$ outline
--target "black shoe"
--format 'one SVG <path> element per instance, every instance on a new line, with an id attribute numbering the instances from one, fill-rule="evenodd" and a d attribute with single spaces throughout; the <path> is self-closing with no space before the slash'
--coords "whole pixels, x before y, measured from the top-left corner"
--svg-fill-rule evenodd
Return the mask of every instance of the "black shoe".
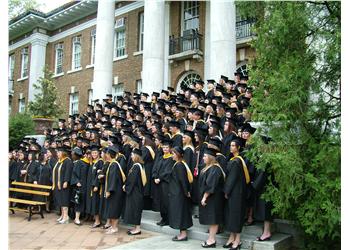
<path id="1" fill-rule="evenodd" d="M 241 242 L 238 246 L 230 248 L 230 250 L 240 250 L 241 248 L 242 243 Z"/>
<path id="2" fill-rule="evenodd" d="M 95 223 L 90 227 L 93 228 L 97 228 L 101 226 L 101 223 L 96 225 Z"/>
<path id="3" fill-rule="evenodd" d="M 162 222 L 158 225 L 160 226 L 164 226 L 169 225 L 169 223 L 165 221 Z"/>
<path id="4" fill-rule="evenodd" d="M 250 222 L 247 221 L 244 225 L 245 226 L 250 226 L 255 224 L 255 222 L 254 221 Z"/>
<path id="5" fill-rule="evenodd" d="M 223 245 L 223 248 L 231 248 L 233 244 L 233 242 L 231 242 L 228 244 Z"/>
<path id="6" fill-rule="evenodd" d="M 200 245 L 204 248 L 216 248 L 216 242 L 212 243 L 213 244 L 208 244 L 207 241 L 204 242 Z"/>
<path id="7" fill-rule="evenodd" d="M 141 231 L 134 233 L 133 233 L 130 231 L 128 231 L 127 234 L 131 236 L 138 235 L 142 234 L 141 233 Z"/>
<path id="8" fill-rule="evenodd" d="M 160 225 L 160 224 L 164 223 L 164 222 L 163 218 L 162 220 L 156 223 L 156 225 Z"/>
<path id="9" fill-rule="evenodd" d="M 172 241 L 187 241 L 188 240 L 187 236 L 181 239 L 178 238 L 178 236 L 174 236 L 172 239 Z"/>
<path id="10" fill-rule="evenodd" d="M 259 237 L 255 240 L 260 241 L 267 241 L 271 239 L 271 236 L 264 239 L 261 239 L 261 236 Z"/>
<path id="11" fill-rule="evenodd" d="M 77 223 L 78 222 L 74 221 L 74 224 L 80 226 L 82 226 L 82 223 L 81 222 Z"/>
<path id="12" fill-rule="evenodd" d="M 199 215 L 193 215 L 193 218 L 198 219 L 199 217 Z"/>

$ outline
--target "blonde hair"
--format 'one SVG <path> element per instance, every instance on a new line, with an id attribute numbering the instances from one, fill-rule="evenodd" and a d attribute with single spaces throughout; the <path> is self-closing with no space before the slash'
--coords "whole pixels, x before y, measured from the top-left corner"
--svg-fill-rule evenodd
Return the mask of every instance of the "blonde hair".
<path id="1" fill-rule="evenodd" d="M 137 154 L 134 154 L 133 152 L 134 158 L 133 162 L 136 163 L 144 164 L 144 162 L 141 156 Z"/>

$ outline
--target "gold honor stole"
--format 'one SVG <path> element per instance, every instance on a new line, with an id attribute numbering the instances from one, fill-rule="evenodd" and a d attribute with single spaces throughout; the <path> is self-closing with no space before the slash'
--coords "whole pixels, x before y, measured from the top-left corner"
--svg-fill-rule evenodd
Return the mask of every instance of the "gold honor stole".
<path id="1" fill-rule="evenodd" d="M 139 166 L 140 170 L 141 177 L 143 186 L 145 186 L 147 182 L 147 179 L 146 174 L 144 169 L 140 163 L 135 163 L 134 166 L 136 165 Z M 131 170 L 130 171 L 131 173 Z"/>
<path id="2" fill-rule="evenodd" d="M 108 177 L 111 164 L 115 162 L 118 166 L 122 177 L 122 182 L 125 183 L 126 177 L 120 165 L 117 161 L 113 160 L 112 160 L 108 166 L 107 172 L 106 173 L 106 177 L 105 192 L 105 196 L 106 198 L 106 194 L 108 187 Z"/>
<path id="3" fill-rule="evenodd" d="M 250 183 L 250 178 L 249 174 L 248 169 L 244 160 L 241 156 L 238 155 L 238 156 L 233 157 L 229 160 L 233 160 L 237 158 L 241 160 L 243 167 L 245 177 L 246 183 L 246 184 Z"/>
<path id="4" fill-rule="evenodd" d="M 193 176 L 189 167 L 185 161 L 181 161 L 184 165 L 186 169 L 187 175 L 188 180 L 191 185 L 193 182 Z M 178 165 L 176 164 L 180 162 L 176 162 L 173 167 L 175 167 L 175 165 Z"/>
<path id="5" fill-rule="evenodd" d="M 155 159 L 155 153 L 151 146 L 146 146 L 146 147 L 149 151 L 151 155 L 153 160 Z"/>

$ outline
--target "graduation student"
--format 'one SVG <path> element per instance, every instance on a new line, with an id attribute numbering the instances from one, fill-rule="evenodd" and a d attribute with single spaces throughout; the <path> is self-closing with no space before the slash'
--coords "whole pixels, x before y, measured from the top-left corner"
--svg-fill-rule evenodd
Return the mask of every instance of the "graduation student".
<path id="1" fill-rule="evenodd" d="M 226 200 L 225 207 L 225 226 L 226 230 L 230 232 L 230 236 L 227 242 L 223 248 L 240 249 L 241 245 L 240 236 L 244 223 L 245 214 L 246 208 L 246 202 L 247 186 L 250 181 L 250 178 L 248 170 L 243 158 L 240 155 L 239 151 L 242 145 L 242 140 L 238 139 L 234 139 L 231 143 L 230 149 L 233 156 L 230 160 L 227 168 L 228 172 L 226 180 L 224 187 L 224 191 Z"/>
<path id="2" fill-rule="evenodd" d="M 186 130 L 184 131 L 183 140 L 183 145 L 184 145 L 183 149 L 184 151 L 183 158 L 187 165 L 190 169 L 192 173 L 193 174 L 196 163 L 196 157 L 194 145 L 194 140 L 195 140 L 193 131 Z"/>
<path id="3" fill-rule="evenodd" d="M 100 191 L 100 184 L 98 179 L 98 175 L 97 171 L 102 169 L 104 163 L 102 158 L 100 158 L 99 146 L 95 145 L 90 146 L 91 154 L 92 166 L 89 168 L 87 178 L 86 204 L 86 213 L 90 215 L 94 216 L 94 222 L 92 226 L 90 227 L 95 228 L 100 227 L 101 223 L 99 213 Z"/>
<path id="4" fill-rule="evenodd" d="M 223 170 L 216 160 L 216 155 L 217 151 L 208 147 L 204 152 L 204 156 L 203 158 L 205 165 L 200 174 L 199 181 L 199 187 L 201 202 L 200 200 L 199 213 L 199 220 L 200 224 L 205 225 L 209 225 L 209 236 L 207 240 L 201 244 L 203 248 L 209 248 L 216 247 L 216 242 L 215 237 L 219 227 L 219 224 L 223 224 L 223 214 L 224 202 L 223 191 L 222 191 L 225 179 L 225 174 Z"/>
<path id="5" fill-rule="evenodd" d="M 108 149 L 108 147 L 106 147 L 102 150 L 101 157 L 103 160 L 103 164 L 102 169 L 97 170 L 97 176 L 99 184 L 99 215 L 100 219 L 106 221 L 105 225 L 101 227 L 103 228 L 101 229 L 106 229 L 108 230 L 111 226 L 110 221 L 106 216 L 106 205 L 105 188 L 106 172 L 108 167 L 111 161 L 107 161 L 106 153 Z"/>
<path id="6" fill-rule="evenodd" d="M 108 167 L 106 171 L 105 182 L 105 191 L 104 195 L 106 199 L 106 218 L 110 219 L 110 223 L 111 227 L 107 230 L 106 234 L 113 234 L 119 232 L 117 227 L 119 218 L 121 215 L 123 208 L 124 200 L 125 196 L 122 188 L 124 184 L 126 178 L 124 173 L 119 163 L 115 160 L 118 150 L 113 146 L 109 146 L 106 153 L 106 161 L 109 162 Z"/>
<path id="7" fill-rule="evenodd" d="M 72 156 L 74 167 L 72 173 L 71 179 L 71 183 L 73 194 L 74 205 L 75 215 L 74 224 L 81 226 L 80 218 L 80 214 L 85 211 L 86 200 L 87 184 L 87 177 L 90 166 L 89 159 L 86 158 L 82 149 L 76 146 L 72 151 Z"/>
<path id="8" fill-rule="evenodd" d="M 135 225 L 135 227 L 127 231 L 127 235 L 137 235 L 141 234 L 140 223 L 141 225 L 141 217 L 143 208 L 144 200 L 144 188 L 147 182 L 147 179 L 144 167 L 143 166 L 144 162 L 142 158 L 142 150 L 134 148 L 131 155 L 133 165 L 132 166 L 128 173 L 126 181 L 123 189 L 126 193 L 124 220 L 125 223 Z"/>
<path id="9" fill-rule="evenodd" d="M 168 225 L 169 223 L 168 217 L 169 199 L 168 195 L 169 193 L 169 182 L 173 164 L 174 164 L 174 160 L 172 159 L 172 155 L 170 151 L 171 147 L 171 141 L 166 139 L 162 142 L 163 156 L 159 166 L 158 178 L 157 178 L 153 181 L 160 186 L 160 210 L 161 216 L 162 218 L 160 222 L 157 222 L 157 225 L 162 226 Z"/>
<path id="10" fill-rule="evenodd" d="M 57 220 L 58 223 L 63 224 L 69 224 L 68 209 L 70 201 L 70 185 L 71 175 L 73 168 L 73 163 L 69 157 L 70 147 L 63 146 L 58 148 L 57 149 L 58 161 L 55 166 L 53 170 L 52 177 L 53 193 L 55 198 L 56 204 L 61 210 L 61 216 Z"/>
<path id="11" fill-rule="evenodd" d="M 191 185 L 193 181 L 193 176 L 191 171 L 187 163 L 183 160 L 184 150 L 177 146 L 172 149 L 173 159 L 175 162 L 173 166 L 169 182 L 169 224 L 171 228 L 178 229 L 180 230 L 180 234 L 172 238 L 173 241 L 187 241 L 187 234 L 186 230 L 193 225 L 191 213 L 191 201 L 190 197 Z"/>
<path id="12" fill-rule="evenodd" d="M 42 148 L 40 153 L 38 161 L 39 161 L 40 165 L 39 167 L 37 180 L 39 185 L 46 185 L 51 186 L 52 184 L 51 180 L 52 178 L 52 170 L 48 163 L 48 150 L 44 148 Z M 50 210 L 50 200 L 47 198 L 49 197 L 40 197 L 41 201 L 45 202 L 46 204 L 45 208 L 46 212 L 49 212 Z M 45 191 L 47 190 L 42 190 Z"/>

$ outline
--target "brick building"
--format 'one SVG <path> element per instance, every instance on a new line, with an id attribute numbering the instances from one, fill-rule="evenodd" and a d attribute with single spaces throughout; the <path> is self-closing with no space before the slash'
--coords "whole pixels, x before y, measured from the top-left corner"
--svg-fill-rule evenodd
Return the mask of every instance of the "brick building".
<path id="1" fill-rule="evenodd" d="M 66 111 L 66 115 L 83 112 L 85 108 L 93 99 L 100 98 L 107 93 L 111 93 L 115 96 L 122 95 L 124 91 L 139 92 L 147 92 L 156 91 L 170 86 L 178 89 L 181 84 L 187 84 L 196 79 L 206 80 L 210 78 L 218 80 L 220 74 L 225 74 L 232 80 L 234 70 L 245 72 L 248 59 L 254 56 L 254 51 L 247 43 L 253 38 L 250 29 L 252 21 L 239 19 L 239 11 L 234 6 L 234 2 L 229 3 L 229 8 L 211 2 L 195 1 L 137 1 L 131 2 L 109 0 L 97 1 L 84 0 L 79 2 L 72 1 L 48 13 L 33 11 L 26 12 L 10 21 L 9 26 L 9 113 L 24 112 L 29 100 L 33 100 L 35 92 L 33 85 L 42 74 L 43 67 L 47 65 L 54 74 L 54 81 L 58 89 L 60 100 Z M 215 46 L 224 47 L 227 46 L 231 49 L 219 51 Z M 224 41 L 215 41 L 224 32 Z M 223 56 L 235 62 L 221 61 Z M 224 19 L 229 15 L 231 22 Z M 222 17 L 216 16 L 221 13 Z"/>

